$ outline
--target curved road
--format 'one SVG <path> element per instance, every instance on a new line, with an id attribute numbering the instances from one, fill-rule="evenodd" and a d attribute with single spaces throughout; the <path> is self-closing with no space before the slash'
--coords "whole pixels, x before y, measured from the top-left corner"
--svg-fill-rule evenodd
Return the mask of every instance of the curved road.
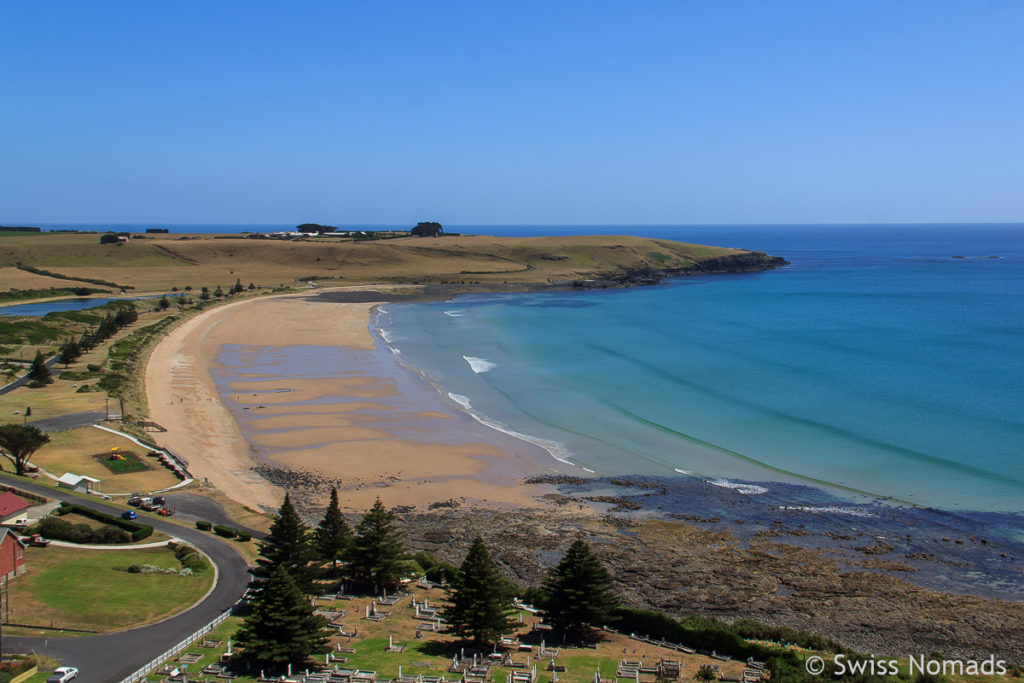
<path id="1" fill-rule="evenodd" d="M 54 638 L 4 637 L 3 644 L 6 651 L 43 653 L 58 660 L 63 665 L 79 667 L 80 673 L 76 683 L 108 683 L 119 681 L 202 627 L 234 604 L 243 595 L 249 580 L 246 562 L 238 552 L 214 535 L 176 525 L 165 520 L 141 514 L 140 519 L 167 534 L 178 537 L 204 551 L 218 568 L 219 576 L 213 591 L 198 606 L 160 623 L 115 633 L 94 636 Z M 124 510 L 4 475 L 1 481 L 50 498 L 65 500 L 108 513 L 119 514 Z"/>

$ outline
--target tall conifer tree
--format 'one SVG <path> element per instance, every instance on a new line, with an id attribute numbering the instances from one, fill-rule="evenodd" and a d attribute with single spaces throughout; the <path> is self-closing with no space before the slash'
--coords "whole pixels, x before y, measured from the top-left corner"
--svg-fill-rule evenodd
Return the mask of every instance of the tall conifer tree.
<path id="1" fill-rule="evenodd" d="M 402 533 L 394 527 L 394 517 L 377 497 L 374 505 L 363 517 L 356 529 L 355 537 L 348 553 L 349 564 L 355 579 L 369 584 L 377 589 L 384 587 L 389 588 L 395 586 L 398 580 L 399 564 L 403 554 Z"/>
<path id="2" fill-rule="evenodd" d="M 41 352 L 37 350 L 36 355 L 32 363 L 28 373 L 28 378 L 34 382 L 46 384 L 53 382 L 50 371 Z"/>
<path id="3" fill-rule="evenodd" d="M 286 493 L 285 499 L 265 539 L 260 543 L 259 554 L 253 574 L 259 578 L 268 579 L 279 566 L 284 566 L 300 590 L 307 593 L 312 592 L 313 571 L 308 564 L 314 559 L 314 553 L 309 542 L 309 529 L 299 516 L 290 500 L 290 494 Z"/>
<path id="4" fill-rule="evenodd" d="M 336 568 L 338 559 L 344 556 L 352 540 L 352 532 L 340 510 L 337 488 L 332 488 L 330 502 L 318 527 L 314 532 L 315 544 L 319 558 L 323 561 L 332 561 L 332 568 Z"/>
<path id="5" fill-rule="evenodd" d="M 493 641 L 514 629 L 518 625 L 511 615 L 511 598 L 503 588 L 503 581 L 481 537 L 477 535 L 472 544 L 457 577 L 453 577 L 447 593 L 448 604 L 443 611 L 444 618 L 449 625 L 446 632 L 465 637 L 471 637 L 478 646 Z"/>
<path id="6" fill-rule="evenodd" d="M 245 657 L 258 665 L 280 666 L 287 663 L 302 664 L 311 654 L 327 652 L 327 621 L 323 616 L 315 614 L 313 608 L 283 565 L 279 565 L 270 575 L 264 587 L 250 603 L 250 610 L 235 638 Z"/>
<path id="7" fill-rule="evenodd" d="M 547 597 L 543 609 L 544 620 L 558 630 L 570 636 L 587 636 L 593 626 L 599 626 L 606 621 L 618 602 L 612 592 L 612 578 L 585 541 L 578 539 L 570 547 L 561 561 L 549 571 L 543 587 Z"/>

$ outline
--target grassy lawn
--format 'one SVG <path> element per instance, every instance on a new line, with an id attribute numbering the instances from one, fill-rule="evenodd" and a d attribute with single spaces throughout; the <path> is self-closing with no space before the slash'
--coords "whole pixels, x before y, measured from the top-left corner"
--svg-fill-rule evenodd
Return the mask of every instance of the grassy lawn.
<path id="1" fill-rule="evenodd" d="M 58 476 L 70 471 L 76 474 L 90 476 L 101 480 L 100 488 L 103 493 L 129 493 L 137 491 L 149 492 L 173 486 L 179 482 L 178 478 L 164 467 L 156 466 L 137 472 L 112 473 L 105 464 L 93 456 L 98 453 L 109 454 L 115 448 L 122 449 L 129 447 L 138 450 L 138 446 L 125 438 L 93 427 L 85 427 L 77 429 L 49 434 L 51 442 L 38 449 L 31 462 Z"/>
<path id="2" fill-rule="evenodd" d="M 46 548 L 29 548 L 26 552 L 26 573 L 10 581 L 11 622 L 47 628 L 77 628 L 103 632 L 119 630 L 152 622 L 174 614 L 190 606 L 205 594 L 214 579 L 210 569 L 197 575 L 183 576 L 168 574 L 133 574 L 123 570 L 132 564 L 150 564 L 177 570 L 180 566 L 172 551 L 164 547 L 133 550 L 88 550 L 50 546 Z"/>

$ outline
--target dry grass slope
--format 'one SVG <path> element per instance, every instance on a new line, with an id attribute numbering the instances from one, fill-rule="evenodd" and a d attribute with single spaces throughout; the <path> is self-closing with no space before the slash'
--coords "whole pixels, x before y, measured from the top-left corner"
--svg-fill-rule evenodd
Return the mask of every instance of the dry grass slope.
<path id="1" fill-rule="evenodd" d="M 335 280 L 343 284 L 433 282 L 535 283 L 586 278 L 647 267 L 666 269 L 687 267 L 699 261 L 742 252 L 737 250 L 626 236 L 593 236 L 514 238 L 475 237 L 411 238 L 358 242 L 312 238 L 296 241 L 260 240 L 206 236 L 183 238 L 173 235 L 148 236 L 123 245 L 101 245 L 96 234 L 45 234 L 0 236 L 0 269 L 23 263 L 67 276 L 97 278 L 133 286 L 139 291 L 160 291 L 176 287 L 229 286 L 237 280 L 262 286 L 291 285 L 298 278 L 316 277 Z"/>

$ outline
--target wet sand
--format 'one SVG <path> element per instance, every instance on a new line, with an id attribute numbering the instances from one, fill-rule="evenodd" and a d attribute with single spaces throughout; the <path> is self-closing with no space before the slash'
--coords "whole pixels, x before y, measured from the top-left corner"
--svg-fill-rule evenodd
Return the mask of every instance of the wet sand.
<path id="1" fill-rule="evenodd" d="M 386 505 L 428 506 L 432 503 L 453 500 L 494 507 L 537 505 L 536 496 L 551 488 L 520 484 L 526 475 L 553 471 L 554 462 L 540 449 L 489 430 L 444 404 L 428 385 L 377 348 L 368 328 L 374 302 L 342 303 L 316 301 L 304 294 L 230 303 L 197 316 L 169 333 L 151 354 L 145 375 L 151 418 L 168 430 L 159 441 L 187 459 L 192 472 L 237 501 L 255 508 L 274 509 L 281 503 L 285 490 L 253 470 L 255 464 L 317 475 L 340 486 L 343 506 L 353 511 L 366 510 L 378 495 Z M 343 362 L 314 362 L 304 372 L 295 372 L 293 353 L 317 353 L 343 352 Z M 287 477 L 275 476 L 274 481 L 287 484 Z M 232 353 L 230 366 L 222 362 Z"/>

